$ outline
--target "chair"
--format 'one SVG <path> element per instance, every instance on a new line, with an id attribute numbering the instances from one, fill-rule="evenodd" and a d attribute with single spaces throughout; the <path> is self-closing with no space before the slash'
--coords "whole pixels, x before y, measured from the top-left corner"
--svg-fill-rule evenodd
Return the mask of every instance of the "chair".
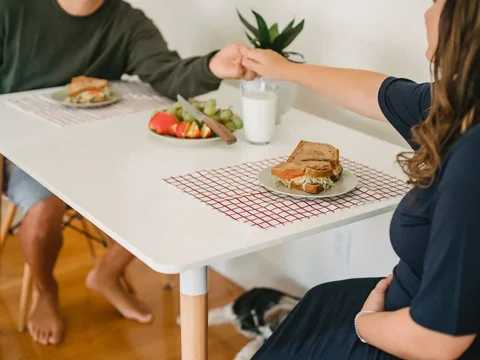
<path id="1" fill-rule="evenodd" d="M 85 236 L 91 259 L 95 262 L 96 256 L 93 241 L 97 241 L 107 248 L 111 243 L 111 239 L 104 235 L 102 231 L 92 224 L 97 236 L 92 235 L 88 228 L 88 224 L 87 220 L 73 209 L 68 208 L 63 223 L 62 229 L 69 227 Z M 3 168 L 4 158 L 0 153 L 0 258 L 6 244 L 7 235 L 13 235 L 15 229 L 19 227 L 20 223 L 13 226 L 13 222 L 17 213 L 18 209 L 16 205 L 10 202 L 7 208 L 6 214 L 2 222 L 2 210 L 1 203 L 4 186 L 3 179 Z M 26 330 L 28 306 L 31 297 L 32 281 L 31 271 L 29 265 L 25 262 L 24 267 L 22 284 L 19 308 L 18 331 L 22 332 Z M 124 274 L 121 280 L 122 284 L 127 291 L 133 293 L 135 292 Z M 73 223 L 74 220 L 80 220 L 81 228 L 76 227 Z"/>

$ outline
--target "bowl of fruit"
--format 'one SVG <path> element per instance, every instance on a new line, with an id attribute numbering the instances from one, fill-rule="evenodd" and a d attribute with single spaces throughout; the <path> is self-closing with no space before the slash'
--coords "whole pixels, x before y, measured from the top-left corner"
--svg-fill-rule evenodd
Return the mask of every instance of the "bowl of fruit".
<path id="1" fill-rule="evenodd" d="M 178 103 L 174 103 L 169 109 L 155 112 L 149 122 L 148 128 L 152 134 L 161 139 L 172 143 L 183 144 L 195 144 L 204 143 L 221 140 L 206 124 L 197 120 Z M 232 132 L 234 132 L 243 128 L 243 120 L 230 109 L 221 109 L 217 108 L 216 99 L 211 99 L 204 102 L 192 100 L 189 101 L 193 106 L 207 116 L 216 121 L 221 123 Z"/>

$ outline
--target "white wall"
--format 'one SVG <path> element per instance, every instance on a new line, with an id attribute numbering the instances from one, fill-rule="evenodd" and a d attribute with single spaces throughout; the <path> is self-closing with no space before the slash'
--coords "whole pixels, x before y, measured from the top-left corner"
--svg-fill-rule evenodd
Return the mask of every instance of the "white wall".
<path id="1" fill-rule="evenodd" d="M 342 67 L 369 69 L 396 76 L 407 77 L 419 81 L 429 81 L 429 68 L 424 56 L 426 45 L 423 15 L 426 8 L 431 4 L 430 0 L 274 0 L 251 1 L 230 0 L 129 0 L 133 5 L 142 8 L 157 24 L 171 47 L 179 51 L 182 56 L 202 54 L 231 42 L 247 40 L 236 14 L 236 6 L 246 16 L 253 20 L 248 10 L 252 7 L 266 18 L 268 23 L 277 22 L 283 27 L 294 17 L 307 20 L 305 30 L 291 46 L 290 50 L 304 53 L 307 62 Z M 312 286 L 320 282 L 348 277 L 385 275 L 397 261 L 388 241 L 388 227 L 391 214 L 303 240 L 215 266 L 246 287 L 254 285 L 275 284 L 294 290 Z M 389 125 L 366 120 L 326 103 L 303 89 L 297 101 L 296 107 L 357 129 L 391 142 L 403 145 L 403 141 Z"/>

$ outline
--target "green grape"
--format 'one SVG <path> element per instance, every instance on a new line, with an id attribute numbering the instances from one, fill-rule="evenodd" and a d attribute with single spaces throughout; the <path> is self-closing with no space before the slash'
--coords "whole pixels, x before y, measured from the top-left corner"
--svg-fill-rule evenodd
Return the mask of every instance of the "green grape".
<path id="1" fill-rule="evenodd" d="M 234 123 L 232 122 L 234 121 L 230 121 L 225 124 L 225 125 L 229 130 L 233 132 L 234 131 L 236 130 L 236 127 Z"/>
<path id="2" fill-rule="evenodd" d="M 208 107 L 206 106 L 203 111 L 205 115 L 211 117 L 216 115 L 217 111 L 215 107 L 209 106 Z"/>
<path id="3" fill-rule="evenodd" d="M 187 111 L 183 111 L 183 119 L 186 121 L 191 122 L 195 121 L 195 117 L 194 117 L 189 113 Z"/>
<path id="4" fill-rule="evenodd" d="M 179 120 L 182 120 L 183 118 L 183 109 L 180 107 L 181 108 L 177 109 L 176 114 L 175 114 Z"/>
<path id="5" fill-rule="evenodd" d="M 212 119 L 218 122 L 221 122 L 221 119 L 219 115 L 215 115 L 211 117 Z"/>
<path id="6" fill-rule="evenodd" d="M 222 121 L 226 123 L 230 121 L 231 120 L 233 116 L 233 112 L 231 110 L 227 109 L 228 110 L 222 110 L 220 114 L 220 117 Z"/>
<path id="7" fill-rule="evenodd" d="M 238 116 L 234 116 L 231 121 L 235 124 L 236 129 L 240 130 L 241 129 L 243 128 L 243 123 L 242 119 Z"/>
<path id="8" fill-rule="evenodd" d="M 171 109 L 175 109 L 177 110 L 182 108 L 181 104 L 177 102 L 175 103 L 171 106 Z"/>
<path id="9" fill-rule="evenodd" d="M 217 104 L 216 105 L 216 101 L 215 99 L 211 99 L 205 102 L 205 106 L 204 106 L 205 108 L 209 107 L 213 107 L 215 108 Z"/>
<path id="10" fill-rule="evenodd" d="M 202 110 L 203 107 L 201 103 L 199 102 L 194 102 L 192 105 L 198 110 Z"/>
<path id="11" fill-rule="evenodd" d="M 174 115 L 177 115 L 177 109 L 176 109 L 172 107 L 168 109 L 167 112 Z"/>

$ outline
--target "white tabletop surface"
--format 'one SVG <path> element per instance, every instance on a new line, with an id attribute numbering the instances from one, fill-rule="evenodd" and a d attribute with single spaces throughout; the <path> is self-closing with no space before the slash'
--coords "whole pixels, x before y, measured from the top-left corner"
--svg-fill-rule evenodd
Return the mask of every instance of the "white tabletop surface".
<path id="1" fill-rule="evenodd" d="M 273 229 L 263 230 L 234 221 L 161 180 L 166 177 L 287 155 L 291 153 L 300 140 L 327 142 L 339 148 L 343 156 L 398 177 L 404 177 L 395 162 L 395 156 L 402 148 L 298 110 L 291 110 L 283 119 L 273 143 L 265 147 L 249 145 L 240 133 L 238 142 L 231 146 L 218 143 L 196 148 L 175 146 L 158 140 L 146 131 L 151 111 L 64 128 L 59 128 L 6 104 L 6 97 L 18 95 L 0 96 L 0 152 L 10 159 L 54 193 L 78 211 L 156 271 L 167 273 L 178 273 L 188 269 L 241 255 L 337 227 L 393 210 L 400 199 L 368 204 Z M 224 84 L 219 91 L 209 94 L 203 98 L 215 97 L 222 108 L 233 105 L 235 110 L 240 110 L 239 90 Z"/>

